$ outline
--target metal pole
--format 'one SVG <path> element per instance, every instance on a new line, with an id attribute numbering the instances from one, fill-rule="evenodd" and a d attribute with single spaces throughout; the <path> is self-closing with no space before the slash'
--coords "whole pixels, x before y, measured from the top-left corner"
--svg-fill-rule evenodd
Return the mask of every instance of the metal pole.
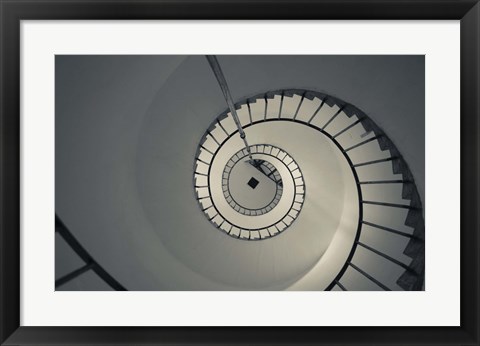
<path id="1" fill-rule="evenodd" d="M 249 154 L 250 161 L 252 159 L 251 150 L 246 138 L 246 135 L 241 125 L 238 115 L 237 115 L 233 100 L 230 93 L 227 83 L 220 66 L 216 56 L 212 55 L 207 55 L 206 57 L 215 75 L 223 94 L 227 104 L 233 117 L 235 123 L 238 129 L 240 136 L 243 140 L 246 148 Z"/>

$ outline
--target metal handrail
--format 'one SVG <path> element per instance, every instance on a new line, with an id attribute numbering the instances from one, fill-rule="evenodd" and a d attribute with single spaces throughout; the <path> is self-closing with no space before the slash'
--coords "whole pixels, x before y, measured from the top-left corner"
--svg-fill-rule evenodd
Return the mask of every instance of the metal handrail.
<path id="1" fill-rule="evenodd" d="M 66 242 L 72 249 L 86 264 L 81 267 L 74 270 L 58 279 L 55 280 L 55 289 L 56 289 L 80 276 L 81 275 L 91 270 L 97 274 L 101 279 L 113 289 L 117 291 L 126 291 L 128 290 L 115 279 L 92 257 L 73 235 L 56 213 L 55 218 L 55 230 Z"/>

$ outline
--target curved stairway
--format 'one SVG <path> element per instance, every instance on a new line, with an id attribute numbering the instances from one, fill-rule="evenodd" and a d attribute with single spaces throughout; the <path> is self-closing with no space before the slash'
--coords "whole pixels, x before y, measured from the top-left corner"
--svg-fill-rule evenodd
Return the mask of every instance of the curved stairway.
<path id="1" fill-rule="evenodd" d="M 355 107 L 331 96 L 312 91 L 291 89 L 273 91 L 247 98 L 235 105 L 242 128 L 247 132 L 262 124 L 275 123 L 296 123 L 317 131 L 328 138 L 339 150 L 348 164 L 355 182 L 358 196 L 358 221 L 351 249 L 341 269 L 332 279 L 326 290 L 357 290 L 368 289 L 395 290 L 400 288 L 404 290 L 421 290 L 424 283 L 424 224 L 421 201 L 412 175 L 405 160 L 385 133 L 365 114 Z M 294 203 L 287 214 L 289 223 L 282 219 L 269 227 L 254 229 L 240 226 L 222 214 L 221 208 L 216 203 L 210 184 L 213 164 L 217 155 L 230 140 L 239 136 L 232 114 L 226 110 L 208 128 L 199 145 L 195 158 L 194 185 L 199 206 L 213 225 L 229 235 L 244 240 L 263 240 L 287 231 L 292 222 L 298 217 L 304 200 L 300 199 Z M 250 143 L 252 153 L 272 153 L 272 148 L 268 143 Z M 395 273 L 397 288 L 379 278 L 386 271 Z M 353 283 L 366 280 L 370 283 L 357 288 Z M 274 153 L 284 157 L 280 149 Z M 305 186 L 302 179 L 300 186 Z"/>
<path id="2" fill-rule="evenodd" d="M 324 136 L 338 149 L 351 171 L 359 201 L 355 232 L 346 257 L 339 269 L 324 288 L 328 290 L 422 290 L 424 286 L 424 224 L 422 206 L 415 182 L 406 162 L 387 135 L 365 114 L 353 106 L 333 97 L 313 91 L 293 89 L 272 91 L 245 99 L 235 105 L 243 129 L 248 132 L 259 126 L 270 126 L 274 124 L 306 126 Z M 268 137 L 263 143 L 251 143 L 251 154 L 257 155 L 258 169 L 268 176 L 273 176 L 277 186 L 277 193 L 269 206 L 255 210 L 238 207 L 230 196 L 228 188 L 222 185 L 222 196 L 236 212 L 248 217 L 263 216 L 275 211 L 283 198 L 286 183 L 277 170 L 277 166 L 261 159 L 261 155 L 271 155 L 289 167 L 298 192 L 286 214 L 274 226 L 257 229 L 237 227 L 227 218 L 222 217 L 218 207 L 212 199 L 212 192 L 209 187 L 211 170 L 214 159 L 226 143 L 238 136 L 238 130 L 230 113 L 226 110 L 209 126 L 198 147 L 193 168 L 195 193 L 200 208 L 212 224 L 227 236 L 248 241 L 268 241 L 272 237 L 286 234 L 292 224 L 303 217 L 301 212 L 306 196 L 311 196 L 308 183 L 301 173 L 302 167 L 284 150 L 268 143 Z M 92 270 L 114 289 L 125 289 L 108 274 L 79 244 L 57 216 L 57 229 L 63 237 L 67 235 L 70 246 L 84 255 L 85 266 L 56 281 L 60 287 L 63 282 Z M 314 266 L 290 284 L 289 289 L 312 289 L 311 284 L 301 284 L 306 277 L 325 274 Z M 232 167 L 248 155 L 244 149 L 236 151 L 225 167 Z M 394 281 L 384 280 L 386 272 L 394 276 Z"/>
<path id="3" fill-rule="evenodd" d="M 317 92 L 295 89 L 261 93 L 235 103 L 252 150 L 264 151 L 254 158 L 265 177 L 274 170 L 278 184 L 271 203 L 240 209 L 234 204 L 229 206 L 252 218 L 278 213 L 291 188 L 276 162 L 260 155 L 275 154 L 273 147 L 288 153 L 304 176 L 304 200 L 298 213 L 275 230 L 254 232 L 238 228 L 230 237 L 226 222 L 212 225 L 215 208 L 208 209 L 210 216 L 206 217 L 193 186 L 206 184 L 194 172 L 199 167 L 193 159 L 197 156 L 211 166 L 209 153 L 198 151 L 204 129 L 211 124 L 201 143 L 225 162 L 242 149 L 230 115 L 218 90 L 218 85 L 202 55 L 175 62 L 166 57 L 141 58 L 132 69 L 130 59 L 114 65 L 102 59 L 98 69 L 92 71 L 93 64 L 68 63 L 64 80 L 56 84 L 60 95 L 56 109 L 56 211 L 61 218 L 57 219 L 56 249 L 71 246 L 78 258 L 68 259 L 65 251 L 56 253 L 57 286 L 61 290 L 105 289 L 109 281 L 112 289 L 145 290 L 207 290 L 211 291 L 266 290 L 423 290 L 424 266 L 424 225 L 420 199 L 410 170 L 393 143 L 363 112 L 339 99 Z M 412 154 L 412 141 L 402 141 L 402 131 L 394 131 L 402 122 L 411 126 L 416 109 L 392 96 L 398 87 L 411 88 L 411 66 L 398 66 L 407 78 L 389 74 L 390 68 L 359 65 L 343 60 L 313 59 L 285 58 L 281 64 L 264 64 L 268 60 L 243 57 L 232 61 L 223 57 L 235 94 L 246 95 L 251 90 L 273 90 L 279 85 L 306 85 L 320 87 L 319 80 L 333 92 L 353 100 L 374 115 L 385 112 L 385 129 L 398 141 L 416 174 L 422 174 L 420 158 Z M 336 182 L 344 180 L 353 193 L 342 201 L 331 201 L 337 209 L 348 202 L 352 212 L 343 228 L 348 229 L 348 239 L 342 239 L 333 222 L 326 231 L 324 219 L 329 213 L 329 202 L 340 185 L 320 180 L 342 171 Z M 319 180 L 314 176 L 332 152 L 339 166 L 328 165 Z M 362 91 L 362 81 L 368 76 L 382 76 L 381 81 Z M 328 265 L 340 248 L 332 243 L 340 239 L 344 246 L 335 266 Z M 383 100 L 386 106 L 370 101 L 370 94 Z M 219 183 L 219 198 L 227 200 Z M 225 167 L 219 164 L 216 174 L 221 174 Z M 76 85 L 87 85 L 80 93 Z M 342 73 L 330 73 L 338 66 Z M 102 281 L 103 285 L 92 284 L 95 279 Z"/>

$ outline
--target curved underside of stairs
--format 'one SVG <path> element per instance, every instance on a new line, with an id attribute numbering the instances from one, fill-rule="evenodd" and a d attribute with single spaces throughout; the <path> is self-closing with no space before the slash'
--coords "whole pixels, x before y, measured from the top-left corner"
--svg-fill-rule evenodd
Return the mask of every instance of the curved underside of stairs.
<path id="1" fill-rule="evenodd" d="M 200 205 L 213 225 L 230 235 L 239 239 L 254 240 L 268 239 L 271 234 L 280 234 L 284 228 L 294 228 L 289 232 L 307 253 L 309 245 L 314 244 L 319 253 L 318 261 L 291 289 L 347 289 L 361 277 L 368 279 L 364 288 L 419 290 L 423 284 L 424 227 L 421 204 L 412 174 L 403 158 L 387 135 L 357 108 L 331 96 L 316 92 L 304 90 L 287 89 L 264 93 L 250 97 L 236 104 L 237 112 L 242 126 L 251 142 L 252 152 L 268 152 L 268 147 L 255 144 L 264 142 L 282 146 L 296 157 L 301 157 L 299 166 L 312 175 L 304 177 L 308 198 L 296 207 L 295 218 L 302 206 L 313 207 L 309 215 L 300 215 L 294 226 L 287 225 L 282 219 L 268 228 L 252 229 L 250 225 L 243 227 L 231 225 L 233 216 L 225 216 L 225 212 L 215 203 L 213 186 L 220 186 L 211 176 L 225 146 L 232 147 L 231 152 L 235 152 L 242 144 L 231 114 L 227 111 L 213 122 L 202 139 L 196 155 L 195 186 Z M 334 230 L 328 239 L 315 242 L 306 235 L 300 234 L 298 230 L 312 229 L 316 235 L 326 235 L 328 228 L 328 220 L 334 220 Z M 385 231 L 404 238 L 388 249 L 375 242 Z M 333 218 L 335 200 L 343 203 L 343 217 Z M 332 173 L 343 177 L 337 186 L 329 177 L 328 168 L 333 168 Z M 354 239 L 348 238 L 348 222 L 354 220 Z M 348 180 L 353 182 L 356 196 L 350 191 L 344 194 L 342 187 L 349 187 Z M 315 135 L 327 139 L 331 144 L 314 142 Z M 332 151 L 338 151 L 337 160 L 330 160 L 327 154 Z M 341 249 L 351 249 L 346 257 L 340 256 Z M 302 155 L 312 149 L 313 155 L 306 160 Z M 304 257 L 300 249 L 295 257 L 298 262 Z M 306 138 L 310 129 L 318 132 L 311 138 Z M 332 278 L 339 261 L 344 265 Z M 315 220 L 309 225 L 302 224 L 301 220 Z M 337 161 L 344 161 L 345 167 L 341 168 Z M 318 186 L 319 182 L 326 183 L 327 188 Z M 409 227 L 407 232 L 397 230 Z M 385 277 L 378 273 L 390 273 Z M 335 234 L 337 242 L 331 241 Z"/>

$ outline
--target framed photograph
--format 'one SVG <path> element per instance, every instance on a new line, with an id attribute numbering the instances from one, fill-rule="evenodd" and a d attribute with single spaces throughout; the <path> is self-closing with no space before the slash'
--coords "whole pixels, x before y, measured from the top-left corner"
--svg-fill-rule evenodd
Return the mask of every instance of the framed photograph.
<path id="1" fill-rule="evenodd" d="M 477 1 L 430 0 L 426 1 L 197 1 L 0 1 L 1 39 L 1 258 L 0 345 L 67 344 L 183 344 L 290 344 L 347 345 L 430 344 L 479 345 L 478 169 L 479 161 L 480 6 Z"/>

